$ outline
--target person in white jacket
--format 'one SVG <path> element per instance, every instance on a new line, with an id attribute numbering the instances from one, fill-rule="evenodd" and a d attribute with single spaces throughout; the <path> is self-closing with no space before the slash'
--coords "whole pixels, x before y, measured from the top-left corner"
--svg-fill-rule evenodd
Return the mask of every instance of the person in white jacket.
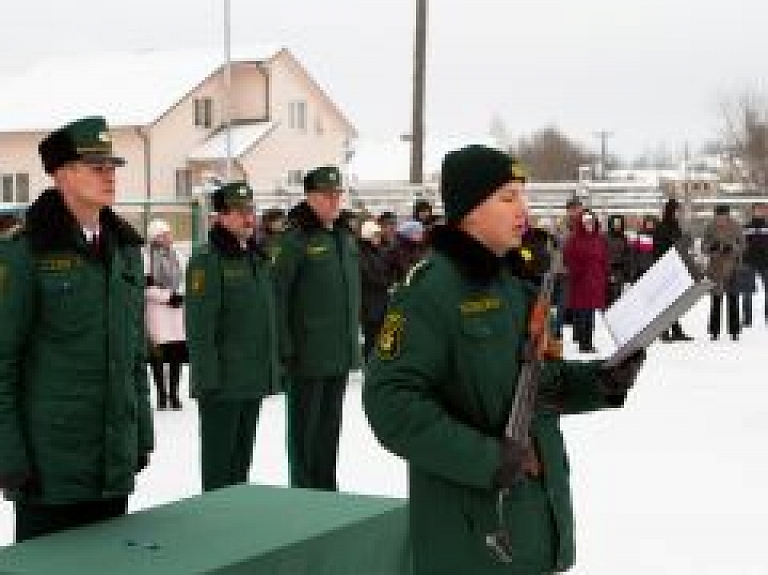
<path id="1" fill-rule="evenodd" d="M 176 410 L 181 409 L 179 386 L 182 364 L 187 361 L 187 355 L 181 287 L 184 274 L 178 252 L 173 247 L 172 227 L 164 220 L 156 219 L 149 223 L 147 235 L 148 244 L 144 251 L 144 260 L 146 281 L 146 314 L 147 332 L 151 347 L 149 364 L 155 381 L 157 392 L 157 409 L 162 410 L 169 408 Z M 168 365 L 168 377 L 166 385 L 166 365 Z"/>

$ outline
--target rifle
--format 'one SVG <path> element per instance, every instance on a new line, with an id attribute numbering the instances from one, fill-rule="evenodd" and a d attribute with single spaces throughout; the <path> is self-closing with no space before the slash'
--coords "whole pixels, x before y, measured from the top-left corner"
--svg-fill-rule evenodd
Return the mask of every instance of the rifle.
<path id="1" fill-rule="evenodd" d="M 557 359 L 561 357 L 561 348 L 556 340 L 552 339 L 549 333 L 549 325 L 552 295 L 554 287 L 554 268 L 551 264 L 543 278 L 529 318 L 527 339 L 524 346 L 522 366 L 518 377 L 515 395 L 505 430 L 505 437 L 516 441 L 523 445 L 525 454 L 522 465 L 525 474 L 537 478 L 542 471 L 530 433 L 530 426 L 535 410 L 538 388 L 541 361 L 547 359 Z M 509 533 L 505 523 L 504 512 L 505 499 L 509 490 L 503 487 L 497 494 L 497 512 L 498 526 L 497 530 L 486 535 L 486 543 L 500 562 L 509 563 L 513 561 L 513 554 Z"/>

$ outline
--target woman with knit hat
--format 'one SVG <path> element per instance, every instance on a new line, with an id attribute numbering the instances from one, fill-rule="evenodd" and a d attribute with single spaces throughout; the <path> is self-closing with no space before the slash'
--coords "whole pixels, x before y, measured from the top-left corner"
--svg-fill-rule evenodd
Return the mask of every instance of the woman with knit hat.
<path id="1" fill-rule="evenodd" d="M 171 226 L 165 220 L 155 219 L 150 222 L 147 234 L 148 244 L 144 251 L 145 274 L 147 278 L 146 299 L 146 310 L 147 332 L 151 345 L 150 366 L 157 390 L 157 409 L 163 410 L 169 407 L 175 410 L 181 409 L 179 387 L 182 364 L 186 362 L 187 353 L 185 339 L 184 316 L 182 307 L 183 297 L 180 292 L 183 276 L 183 270 L 178 252 L 174 249 Z M 168 377 L 166 381 L 165 365 L 168 365 Z"/>

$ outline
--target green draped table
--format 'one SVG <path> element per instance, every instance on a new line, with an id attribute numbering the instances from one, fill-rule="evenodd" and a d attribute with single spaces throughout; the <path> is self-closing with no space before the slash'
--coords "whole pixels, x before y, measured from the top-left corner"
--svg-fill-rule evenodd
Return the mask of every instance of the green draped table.
<path id="1" fill-rule="evenodd" d="M 124 516 L 110 521 L 36 539 L 0 550 L 0 574 L 72 575 L 188 575 L 200 573 L 230 575 L 250 574 L 279 575 L 388 575 L 410 574 L 410 551 L 407 527 L 407 503 L 403 500 L 380 498 L 318 491 L 249 485 L 240 485 Z"/>

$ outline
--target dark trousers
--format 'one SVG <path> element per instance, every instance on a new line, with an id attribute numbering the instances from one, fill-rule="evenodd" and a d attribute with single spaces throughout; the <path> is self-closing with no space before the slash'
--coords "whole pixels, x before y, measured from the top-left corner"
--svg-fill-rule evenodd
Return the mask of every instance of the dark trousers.
<path id="1" fill-rule="evenodd" d="M 572 309 L 573 331 L 574 340 L 578 343 L 580 347 L 592 347 L 594 329 L 595 325 L 595 309 Z"/>
<path id="2" fill-rule="evenodd" d="M 162 409 L 169 405 L 175 408 L 181 407 L 179 395 L 179 386 L 182 364 L 187 361 L 187 352 L 185 342 L 169 342 L 155 347 L 150 357 L 149 363 L 157 391 L 157 402 L 158 408 Z M 166 363 L 168 367 L 168 379 L 166 384 L 165 369 Z"/>
<path id="3" fill-rule="evenodd" d="M 749 291 L 745 291 L 740 294 L 741 303 L 742 321 L 744 326 L 751 326 L 753 319 L 753 292 Z"/>
<path id="4" fill-rule="evenodd" d="M 124 515 L 127 510 L 127 497 L 56 505 L 21 502 L 14 502 L 15 516 L 15 534 L 16 542 L 22 542 L 36 537 L 74 528 Z"/>
<path id="5" fill-rule="evenodd" d="M 198 402 L 201 444 L 202 489 L 207 491 L 247 482 L 253 454 L 253 446 L 261 401 L 260 399 L 244 400 L 237 399 L 227 400 L 200 398 Z"/>
<path id="6" fill-rule="evenodd" d="M 735 335 L 740 333 L 741 327 L 739 315 L 739 293 L 725 293 L 727 313 L 728 334 Z M 719 336 L 721 329 L 721 320 L 723 295 L 712 293 L 709 323 L 708 328 L 710 334 L 714 336 Z"/>
<path id="7" fill-rule="evenodd" d="M 763 286 L 763 295 L 765 299 L 764 312 L 767 322 L 768 320 L 768 269 L 757 269 L 755 270 L 761 281 Z"/>
<path id="8" fill-rule="evenodd" d="M 293 378 L 287 394 L 288 438 L 288 452 L 291 474 L 291 482 L 294 487 L 320 489 L 334 491 L 338 489 L 336 471 L 344 395 L 348 376 L 344 374 L 335 377 L 319 378 Z"/>

